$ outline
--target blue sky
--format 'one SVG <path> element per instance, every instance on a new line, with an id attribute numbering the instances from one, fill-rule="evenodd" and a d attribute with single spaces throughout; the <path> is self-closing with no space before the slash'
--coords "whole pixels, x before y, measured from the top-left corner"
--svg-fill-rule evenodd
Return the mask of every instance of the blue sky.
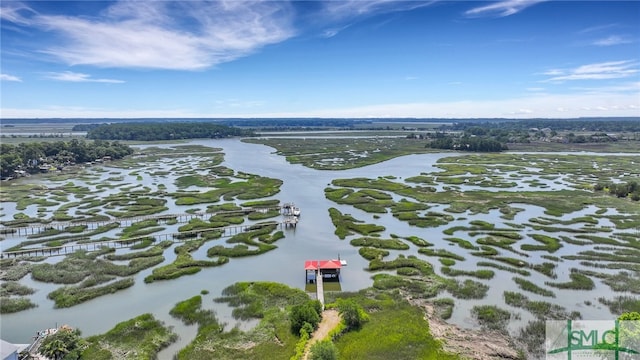
<path id="1" fill-rule="evenodd" d="M 390 0 L 280 1 L 85 1 L 1 1 L 1 117 L 330 117 L 433 117 L 454 118 L 503 117 L 507 118 L 609 116 L 640 116 L 640 1 L 550 1 L 528 0 L 485 1 L 394 1 Z"/>

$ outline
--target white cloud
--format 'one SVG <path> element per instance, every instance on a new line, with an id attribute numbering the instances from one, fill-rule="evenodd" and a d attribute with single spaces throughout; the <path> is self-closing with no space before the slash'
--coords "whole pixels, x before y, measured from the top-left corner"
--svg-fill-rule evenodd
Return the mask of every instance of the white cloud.
<path id="1" fill-rule="evenodd" d="M 30 8 L 21 2 L 17 1 L 5 1 L 1 3 L 0 11 L 0 19 L 12 23 L 25 25 L 30 23 L 29 16 L 34 14 L 35 12 Z"/>
<path id="2" fill-rule="evenodd" d="M 380 12 L 401 11 L 410 10 L 430 5 L 436 1 L 412 1 L 400 2 L 396 0 L 342 0 L 338 1 L 323 1 L 325 10 L 327 14 L 334 18 L 351 18 L 357 16 L 371 14 Z"/>
<path id="3" fill-rule="evenodd" d="M 553 70 L 543 73 L 546 75 L 551 75 L 551 78 L 544 80 L 544 82 L 561 82 L 573 80 L 596 80 L 622 78 L 633 76 L 639 72 L 637 62 L 629 60 L 624 60 L 622 61 L 614 61 L 584 65 L 583 65 L 573 69 L 563 70 Z"/>
<path id="4" fill-rule="evenodd" d="M 595 87 L 577 87 L 571 89 L 577 90 L 582 92 L 595 93 L 601 93 L 606 92 L 604 93 L 627 92 L 635 92 L 640 93 L 640 81 L 635 82 L 631 82 L 615 84 L 615 85 Z"/>
<path id="5" fill-rule="evenodd" d="M 490 16 L 503 17 L 513 15 L 523 10 L 528 7 L 547 0 L 503 0 L 491 4 L 473 8 L 465 12 L 465 16 L 474 17 Z"/>
<path id="6" fill-rule="evenodd" d="M 620 26 L 618 25 L 620 24 L 610 23 L 612 24 L 607 24 L 594 26 L 583 29 L 577 32 L 580 34 L 584 34 L 596 32 L 601 32 L 604 30 L 616 27 Z"/>
<path id="7" fill-rule="evenodd" d="M 600 46 L 610 46 L 624 44 L 631 43 L 632 41 L 626 38 L 620 36 L 614 35 L 612 35 L 605 38 L 600 39 L 593 42 L 593 45 Z"/>
<path id="8" fill-rule="evenodd" d="M 0 80 L 3 81 L 22 82 L 22 81 L 19 77 L 12 75 L 2 73 L 1 75 L 0 73 Z"/>
<path id="9" fill-rule="evenodd" d="M 53 80 L 71 82 L 87 82 L 110 83 L 123 83 L 126 81 L 114 79 L 97 79 L 93 78 L 88 74 L 66 71 L 64 72 L 51 72 L 46 74 L 46 78 Z"/>
<path id="10" fill-rule="evenodd" d="M 166 1 L 120 1 L 109 7 L 100 18 L 50 15 L 38 15 L 31 18 L 32 24 L 61 35 L 63 40 L 58 46 L 47 48 L 42 51 L 72 65 L 91 65 L 104 67 L 148 68 L 183 70 L 196 70 L 203 69 L 247 55 L 266 45 L 280 42 L 294 35 L 292 30 L 289 5 L 283 2 L 250 0 L 246 1 L 227 1 L 207 2 L 185 1 L 174 2 Z"/>
<path id="11" fill-rule="evenodd" d="M 321 21 L 321 27 L 328 27 L 322 31 L 321 36 L 328 38 L 335 36 L 339 33 L 352 25 L 351 21 L 357 21 L 358 18 L 363 18 L 382 13 L 390 13 L 394 12 L 407 11 L 431 5 L 438 0 L 416 0 L 408 1 L 386 0 L 337 0 L 335 1 L 322 1 L 318 2 L 322 5 L 322 11 L 313 15 L 313 21 Z M 342 23 L 349 22 L 346 24 Z"/>

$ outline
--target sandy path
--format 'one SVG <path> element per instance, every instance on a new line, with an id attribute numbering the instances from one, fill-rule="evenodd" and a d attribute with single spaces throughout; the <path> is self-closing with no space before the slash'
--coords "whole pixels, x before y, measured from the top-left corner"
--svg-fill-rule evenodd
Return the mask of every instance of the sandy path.
<path id="1" fill-rule="evenodd" d="M 307 344 L 303 358 L 304 360 L 308 359 L 310 349 L 312 344 L 318 341 L 324 340 L 326 338 L 330 331 L 334 329 L 339 324 L 341 319 L 337 310 L 332 309 L 323 311 L 322 315 L 322 319 L 317 329 L 313 332 L 311 337 Z"/>

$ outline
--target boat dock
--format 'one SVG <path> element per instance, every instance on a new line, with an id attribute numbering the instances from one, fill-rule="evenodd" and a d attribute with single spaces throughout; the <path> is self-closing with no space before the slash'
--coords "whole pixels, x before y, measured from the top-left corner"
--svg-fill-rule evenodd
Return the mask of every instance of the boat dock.
<path id="1" fill-rule="evenodd" d="M 340 281 L 339 276 L 343 261 L 339 259 L 335 259 L 331 260 L 309 260 L 305 261 L 305 279 L 306 283 L 316 283 L 316 299 L 319 300 L 324 308 L 325 303 L 324 300 L 324 279 L 336 281 Z"/>

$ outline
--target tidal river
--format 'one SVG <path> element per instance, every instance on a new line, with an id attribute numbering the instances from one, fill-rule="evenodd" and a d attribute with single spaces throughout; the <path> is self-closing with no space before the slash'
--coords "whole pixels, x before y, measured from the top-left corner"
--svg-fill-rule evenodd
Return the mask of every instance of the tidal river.
<path id="1" fill-rule="evenodd" d="M 19 282 L 38 290 L 31 298 L 39 307 L 18 313 L 2 315 L 0 338 L 13 343 L 29 343 L 38 330 L 67 324 L 81 330 L 84 336 L 105 333 L 118 323 L 148 312 L 174 328 L 181 338 L 158 355 L 160 359 L 169 359 L 195 337 L 196 326 L 186 326 L 169 316 L 169 311 L 176 303 L 200 294 L 203 289 L 209 292 L 203 296 L 203 307 L 214 310 L 220 319 L 231 327 L 237 325 L 245 328 L 253 323 L 239 323 L 230 316 L 231 308 L 213 301 L 225 287 L 240 281 L 274 281 L 300 288 L 305 286 L 304 261 L 340 258 L 349 262 L 341 274 L 341 286 L 343 291 L 355 291 L 372 285 L 371 274 L 364 270 L 368 264 L 349 243 L 349 239 L 341 240 L 334 234 L 335 228 L 329 217 L 328 210 L 331 206 L 366 222 L 384 225 L 386 229 L 380 236 L 388 239 L 392 233 L 401 236 L 415 235 L 433 243 L 434 247 L 464 254 L 467 259 L 456 266 L 463 270 L 476 270 L 478 259 L 443 239 L 442 229 L 458 225 L 467 225 L 474 217 L 495 224 L 497 228 L 508 226 L 498 210 L 483 214 L 462 214 L 445 227 L 429 228 L 418 228 L 399 221 L 390 214 L 382 214 L 379 218 L 350 206 L 337 204 L 324 198 L 324 190 L 334 179 L 341 178 L 393 176 L 399 182 L 408 177 L 441 171 L 434 166 L 437 160 L 450 154 L 430 154 L 405 156 L 374 165 L 344 171 L 321 171 L 287 163 L 284 157 L 274 154 L 274 149 L 266 146 L 244 143 L 237 139 L 221 140 L 193 140 L 189 144 L 222 148 L 225 155 L 224 165 L 234 170 L 284 180 L 280 192 L 272 197 L 284 202 L 292 202 L 301 208 L 300 222 L 296 228 L 284 230 L 286 237 L 276 242 L 278 248 L 261 255 L 231 259 L 229 263 L 218 267 L 204 268 L 199 273 L 172 280 L 144 283 L 144 278 L 151 273 L 151 268 L 134 275 L 135 283 L 133 287 L 68 308 L 54 309 L 52 301 L 46 298 L 47 294 L 60 286 L 36 282 L 27 276 Z M 496 278 L 484 282 L 491 287 L 483 300 L 457 300 L 451 321 L 463 326 L 475 326 L 469 315 L 470 307 L 477 304 L 493 304 L 504 307 L 503 291 L 519 291 L 511 280 L 513 273 L 497 271 Z M 611 290 L 597 280 L 595 289 L 586 293 L 573 290 L 558 290 L 554 302 L 570 310 L 583 311 L 587 300 L 596 305 L 598 296 L 611 296 Z M 542 208 L 521 204 L 521 210 L 511 222 L 521 224 L 535 217 L 544 216 Z M 141 180 L 128 174 L 131 170 L 106 168 L 105 177 L 122 175 L 125 182 L 138 182 L 153 187 L 152 180 L 146 175 Z M 605 306 L 593 305 L 587 309 L 590 319 L 606 319 L 612 316 Z M 15 212 L 15 203 L 2 203 L 2 220 L 12 219 Z M 547 189 L 561 189 L 569 186 L 561 179 L 554 181 L 537 178 L 537 182 L 546 182 Z M 560 262 L 556 270 L 561 279 L 567 278 L 570 266 Z M 173 182 L 178 175 L 170 174 L 163 181 L 168 189 L 174 189 Z M 185 211 L 169 200 L 167 214 Z M 171 248 L 164 251 L 165 263 L 171 263 L 175 256 Z M 206 245 L 193 254 L 195 259 L 206 258 Z M 576 217 L 595 212 L 597 208 L 591 207 L 571 216 Z M 539 274 L 533 273 L 530 280 L 540 284 L 546 280 Z M 19 240 L 6 239 L 1 243 L 4 250 Z M 575 249 L 567 245 L 557 255 L 571 254 Z M 522 178 L 518 178 L 515 190 L 527 186 Z M 35 206 L 23 211 L 33 217 L 37 209 Z M 436 258 L 428 258 L 439 273 L 439 264 Z M 531 317 L 523 312 L 520 325 Z M 437 205 L 432 210 L 443 211 L 445 206 Z M 536 253 L 529 260 L 542 261 Z M 41 181 L 34 177 L 20 181 Z M 45 261 L 60 261 L 59 256 Z M 466 190 L 475 186 L 460 185 Z M 392 251 L 390 259 L 400 252 Z M 413 247 L 407 254 L 417 253 Z M 176 145 L 160 145 L 168 148 Z M 540 299 L 534 295 L 529 295 L 533 299 Z M 74 180 L 78 185 L 83 180 Z"/>
<path id="2" fill-rule="evenodd" d="M 393 175 L 399 178 L 436 170 L 432 165 L 443 155 L 438 154 L 405 156 L 379 164 L 357 169 L 341 171 L 321 171 L 287 163 L 284 157 L 275 155 L 273 148 L 261 145 L 243 143 L 236 139 L 220 140 L 193 140 L 190 144 L 224 148 L 225 158 L 223 165 L 235 170 L 283 180 L 281 191 L 273 197 L 285 202 L 293 202 L 302 209 L 300 224 L 294 229 L 285 230 L 286 238 L 277 241 L 277 249 L 258 256 L 232 259 L 229 263 L 219 267 L 205 268 L 199 273 L 174 280 L 154 282 L 146 285 L 143 280 L 152 270 L 148 269 L 134 276 L 135 285 L 131 288 L 68 308 L 54 309 L 52 301 L 46 298 L 47 294 L 59 286 L 34 281 L 27 276 L 19 282 L 38 290 L 31 298 L 39 306 L 31 310 L 2 315 L 0 338 L 13 343 L 29 343 L 38 330 L 67 324 L 81 330 L 84 336 L 104 333 L 118 323 L 144 313 L 149 313 L 171 325 L 181 338 L 177 344 L 162 352 L 161 358 L 171 359 L 173 353 L 191 341 L 196 331 L 195 326 L 185 326 L 168 315 L 170 309 L 178 302 L 199 294 L 201 290 L 208 290 L 210 294 L 203 296 L 203 307 L 215 310 L 219 318 L 231 326 L 235 324 L 226 305 L 215 303 L 212 298 L 220 296 L 222 289 L 238 281 L 274 281 L 301 288 L 305 286 L 305 273 L 303 266 L 305 260 L 341 258 L 347 260 L 348 265 L 342 272 L 341 286 L 344 291 L 354 291 L 372 285 L 371 275 L 362 269 L 368 264 L 349 243 L 336 237 L 327 209 L 332 206 L 371 221 L 371 215 L 349 207 L 344 208 L 326 199 L 323 190 L 334 178 L 357 177 L 373 177 Z M 3 220 L 12 218 L 12 204 L 3 203 Z M 388 232 L 408 233 L 403 223 L 397 223 Z M 164 255 L 169 258 L 173 251 L 167 250 Z M 9 247 L 8 240 L 4 240 L 3 248 Z M 58 256 L 46 261 L 60 261 Z M 34 177 L 24 180 L 33 181 Z"/>

